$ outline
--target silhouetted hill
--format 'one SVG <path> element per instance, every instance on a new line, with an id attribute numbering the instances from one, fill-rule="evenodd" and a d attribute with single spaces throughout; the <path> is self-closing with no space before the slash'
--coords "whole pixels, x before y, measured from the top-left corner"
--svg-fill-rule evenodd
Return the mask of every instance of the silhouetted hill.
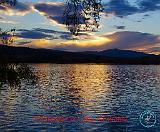
<path id="1" fill-rule="evenodd" d="M 37 49 L 22 47 L 13 47 L 0 45 L 0 62 L 3 63 L 5 62 L 10 63 L 101 63 L 120 64 L 160 64 L 160 57 L 155 55 L 146 54 L 141 52 L 138 52 L 127 50 L 112 49 L 98 52 L 91 51 L 83 52 L 70 52 L 62 51 L 47 49 Z"/>
<path id="2" fill-rule="evenodd" d="M 143 53 L 144 52 L 140 52 L 128 50 L 113 49 L 108 49 L 110 50 L 98 51 L 100 52 L 96 51 L 87 51 L 84 53 L 89 54 L 96 55 L 100 55 L 108 57 L 111 57 L 118 58 L 116 57 L 121 58 L 135 58 L 139 57 L 137 58 L 142 57 L 156 57 L 156 55 Z"/>

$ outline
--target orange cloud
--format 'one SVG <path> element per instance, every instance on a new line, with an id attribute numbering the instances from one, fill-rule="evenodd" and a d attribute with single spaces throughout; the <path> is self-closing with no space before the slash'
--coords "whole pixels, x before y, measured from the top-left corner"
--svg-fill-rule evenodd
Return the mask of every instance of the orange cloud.
<path id="1" fill-rule="evenodd" d="M 159 54 L 160 50 L 160 37 L 157 35 L 147 34 L 149 33 L 133 32 L 125 31 L 123 32 L 116 32 L 110 33 L 103 35 L 90 34 L 82 35 L 76 37 L 75 36 L 73 40 L 69 39 L 70 40 L 64 39 L 56 39 L 52 40 L 40 39 L 36 39 L 32 40 L 32 42 L 22 45 L 24 46 L 38 48 L 58 49 L 70 51 L 98 51 L 103 50 L 116 48 L 123 49 L 128 49 L 132 50 L 141 51 L 149 53 L 154 53 Z M 159 51 L 158 49 L 159 47 Z"/>
<path id="2" fill-rule="evenodd" d="M 63 42 L 62 43 L 62 44 L 67 45 L 74 45 L 78 47 L 85 47 L 83 48 L 88 47 L 94 47 L 92 46 L 96 47 L 104 45 L 112 41 L 112 40 L 106 37 L 95 36 L 91 39 L 77 40 L 71 40 Z"/>
<path id="3" fill-rule="evenodd" d="M 49 40 L 44 39 L 34 40 L 30 43 L 25 44 L 22 46 L 37 48 L 47 48 L 51 49 L 58 48 L 64 48 L 68 49 L 70 47 L 72 49 L 71 47 L 77 47 L 77 49 L 82 48 L 84 48 L 97 47 L 104 45 L 105 45 L 113 40 L 110 39 L 105 37 L 94 36 L 92 39 L 76 40 Z M 21 40 L 20 37 L 19 40 Z"/>

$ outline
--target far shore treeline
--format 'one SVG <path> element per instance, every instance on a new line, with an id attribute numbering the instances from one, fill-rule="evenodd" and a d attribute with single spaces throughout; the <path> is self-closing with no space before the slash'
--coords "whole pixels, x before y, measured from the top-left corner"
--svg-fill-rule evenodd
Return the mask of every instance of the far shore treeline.
<path id="1" fill-rule="evenodd" d="M 36 49 L 24 47 L 16 47 L 0 45 L 0 63 L 61 63 L 59 64 L 68 63 L 94 63 L 117 64 L 160 64 L 160 56 L 156 55 L 147 54 L 140 52 L 133 51 L 127 50 L 112 49 L 99 52 L 94 51 L 82 52 L 70 52 L 62 51 L 47 49 Z"/>

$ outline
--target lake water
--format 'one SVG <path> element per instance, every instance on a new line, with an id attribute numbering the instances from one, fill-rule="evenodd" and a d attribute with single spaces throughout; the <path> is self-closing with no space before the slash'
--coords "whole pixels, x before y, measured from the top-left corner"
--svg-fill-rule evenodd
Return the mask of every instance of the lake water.
<path id="1" fill-rule="evenodd" d="M 45 132 L 160 132 L 160 65 L 103 65 L 89 64 L 31 64 L 26 66 L 27 70 L 23 73 L 22 73 L 26 67 L 21 69 L 21 65 L 17 71 L 17 66 L 12 66 L 13 70 L 11 70 L 6 74 L 3 69 L 3 74 L 1 78 L 0 89 L 0 132 Z M 155 122 L 150 122 L 154 124 L 149 127 L 150 124 L 142 125 L 141 119 L 143 120 L 141 115 L 148 110 L 155 115 Z M 127 120 L 123 122 L 117 122 L 104 120 L 102 121 L 98 120 L 98 117 L 117 117 L 119 116 L 127 118 Z M 54 119 L 57 118 L 57 120 L 44 121 L 45 117 Z M 59 120 L 63 117 L 67 118 L 67 120 Z M 39 120 L 40 116 L 42 120 Z M 87 120 L 83 120 L 87 118 Z"/>

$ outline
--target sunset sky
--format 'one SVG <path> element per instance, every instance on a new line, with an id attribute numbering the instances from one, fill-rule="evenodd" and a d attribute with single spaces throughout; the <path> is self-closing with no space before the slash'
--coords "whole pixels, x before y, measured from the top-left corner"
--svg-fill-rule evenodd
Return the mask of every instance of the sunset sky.
<path id="1" fill-rule="evenodd" d="M 0 6 L 0 28 L 5 29 L 16 28 L 16 34 L 17 38 L 14 44 L 16 46 L 21 46 L 37 48 L 46 48 L 62 50 L 69 51 L 84 51 L 95 50 L 99 51 L 102 50 L 115 48 L 124 49 L 128 49 L 152 53 L 160 54 L 160 25 L 159 27 L 160 19 L 160 0 L 103 0 L 104 12 L 101 14 L 100 27 L 97 32 L 85 32 L 81 33 L 77 36 L 72 36 L 70 32 L 66 28 L 62 21 L 63 13 L 65 5 L 64 4 L 66 0 L 18 0 L 18 4 L 14 7 Z"/>

